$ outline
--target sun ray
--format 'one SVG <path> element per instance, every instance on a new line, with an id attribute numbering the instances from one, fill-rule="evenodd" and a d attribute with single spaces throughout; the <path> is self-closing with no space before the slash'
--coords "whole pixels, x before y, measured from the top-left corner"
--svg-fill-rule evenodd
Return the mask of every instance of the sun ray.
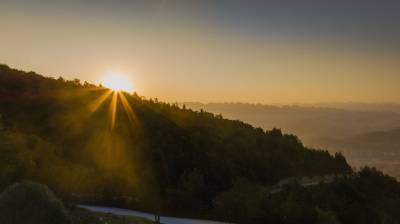
<path id="1" fill-rule="evenodd" d="M 112 93 L 112 90 L 107 90 L 107 91 L 92 103 L 91 104 L 89 107 L 90 111 L 93 112 L 97 111 L 98 109 L 104 102 Z"/>
<path id="2" fill-rule="evenodd" d="M 136 125 L 138 124 L 138 120 L 135 113 L 134 112 L 128 101 L 125 96 L 123 92 L 118 92 L 119 97 L 121 100 L 121 102 L 130 122 L 131 122 Z"/>
<path id="3" fill-rule="evenodd" d="M 111 122 L 111 129 L 114 129 L 115 125 L 116 118 L 117 106 L 117 96 L 118 96 L 116 91 L 113 91 L 113 94 L 109 110 L 110 108 Z"/>

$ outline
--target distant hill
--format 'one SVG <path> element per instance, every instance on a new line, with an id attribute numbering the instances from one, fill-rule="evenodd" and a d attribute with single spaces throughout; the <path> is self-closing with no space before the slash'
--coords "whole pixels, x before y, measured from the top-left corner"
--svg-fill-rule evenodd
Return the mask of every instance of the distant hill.
<path id="1" fill-rule="evenodd" d="M 3 171 L 0 176 L 0 183 L 4 186 L 26 178 L 46 183 L 57 192 L 72 200 L 153 210 L 158 209 L 165 212 L 199 215 L 212 208 L 213 200 L 221 193 L 230 189 L 236 180 L 243 179 L 268 187 L 283 178 L 322 175 L 349 172 L 350 168 L 341 154 L 331 155 L 326 151 L 313 150 L 305 147 L 296 136 L 284 134 L 278 129 L 265 131 L 242 122 L 229 120 L 207 112 L 196 112 L 188 109 L 127 93 L 113 93 L 104 88 L 75 80 L 69 81 L 44 77 L 33 72 L 26 73 L 0 65 L 0 111 L 2 122 L 2 130 L 0 134 L 0 166 Z"/>
<path id="2" fill-rule="evenodd" d="M 320 107 L 331 108 L 341 109 L 348 110 L 364 111 L 379 112 L 391 112 L 400 113 L 400 103 L 362 103 L 352 102 L 348 102 L 346 103 L 325 103 L 309 104 L 308 106 Z"/>
<path id="3" fill-rule="evenodd" d="M 234 103 L 211 103 L 207 104 L 195 103 L 184 103 L 187 107 L 198 111 L 202 109 L 218 114 L 221 114 L 230 119 L 238 119 L 249 123 L 257 127 L 261 127 L 265 129 L 270 129 L 276 127 L 281 128 L 284 132 L 293 133 L 299 136 L 307 146 L 327 147 L 320 144 L 325 138 L 344 138 L 351 137 L 376 131 L 385 131 L 395 129 L 400 127 L 400 114 L 392 112 L 363 111 L 316 107 L 292 106 L 278 106 L 254 104 Z"/>
<path id="4" fill-rule="evenodd" d="M 353 165 L 358 167 L 367 165 L 377 167 L 399 179 L 400 179 L 400 129 L 393 129 L 395 130 L 383 131 L 379 131 L 367 133 L 343 139 L 328 139 L 322 144 L 327 145 L 333 148 L 342 151 Z"/>
<path id="5" fill-rule="evenodd" d="M 352 138 L 344 139 L 340 142 L 345 146 L 342 147 L 347 147 L 346 151 L 347 150 L 351 150 L 355 151 L 355 150 L 366 153 L 369 152 L 387 152 L 391 151 L 396 152 L 400 152 L 400 129 L 395 129 L 388 131 L 381 131 L 371 132 L 353 137 Z"/>

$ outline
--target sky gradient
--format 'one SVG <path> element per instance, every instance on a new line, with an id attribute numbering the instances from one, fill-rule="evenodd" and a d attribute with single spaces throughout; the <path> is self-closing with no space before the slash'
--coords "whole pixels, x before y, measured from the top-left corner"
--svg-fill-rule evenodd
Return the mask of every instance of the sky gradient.
<path id="1" fill-rule="evenodd" d="M 395 1 L 340 1 L 278 1 L 190 1 L 147 0 L 137 1 L 92 1 L 0 0 L 0 25 L 2 29 L 0 37 L 0 62 L 24 70 L 32 70 L 47 76 L 74 78 L 98 83 L 104 74 L 111 71 L 127 74 L 131 77 L 135 89 L 139 94 L 172 102 L 179 101 L 275 103 L 305 103 L 343 101 L 378 102 L 400 102 L 400 4 Z"/>

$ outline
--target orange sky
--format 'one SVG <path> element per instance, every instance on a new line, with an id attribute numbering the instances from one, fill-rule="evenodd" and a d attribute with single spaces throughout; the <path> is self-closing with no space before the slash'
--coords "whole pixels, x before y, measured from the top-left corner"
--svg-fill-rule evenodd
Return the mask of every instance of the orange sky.
<path id="1" fill-rule="evenodd" d="M 84 6 L 72 5 L 34 7 L 22 4 L 0 3 L 0 24 L 2 31 L 0 38 L 0 62 L 24 70 L 32 70 L 48 76 L 63 76 L 70 79 L 74 78 L 99 83 L 105 72 L 114 71 L 126 74 L 133 80 L 135 89 L 139 94 L 169 101 L 235 102 L 270 103 L 303 103 L 341 101 L 382 102 L 400 102 L 400 68 L 399 63 L 400 55 L 397 45 L 387 45 L 384 39 L 375 39 L 371 42 L 363 41 L 369 37 L 361 33 L 351 37 L 334 35 L 345 31 L 343 27 L 323 35 L 309 34 L 320 30 L 296 29 L 289 28 L 289 32 L 274 28 L 276 24 L 265 27 L 260 23 L 255 30 L 239 29 L 227 29 L 228 25 L 219 24 L 213 20 L 199 19 L 194 12 L 171 15 L 158 8 L 135 14 L 133 5 L 131 14 L 119 7 L 99 6 L 98 10 L 91 11 Z M 233 18 L 232 23 L 240 26 L 241 18 Z"/>

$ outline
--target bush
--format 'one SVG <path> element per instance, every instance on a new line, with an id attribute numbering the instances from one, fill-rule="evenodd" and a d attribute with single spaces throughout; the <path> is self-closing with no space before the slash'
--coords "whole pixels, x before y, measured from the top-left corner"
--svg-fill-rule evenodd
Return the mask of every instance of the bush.
<path id="1" fill-rule="evenodd" d="M 53 193 L 45 186 L 35 183 L 26 181 L 24 182 L 15 184 L 7 188 L 0 196 L 0 219 L 2 224 L 70 224 L 70 219 L 68 214 L 61 201 L 57 199 Z"/>
<path id="2" fill-rule="evenodd" d="M 266 195 L 263 188 L 255 184 L 250 183 L 245 179 L 237 179 L 233 184 L 232 188 L 227 191 L 222 193 L 218 195 L 214 201 L 214 213 L 216 216 L 225 220 L 234 221 L 238 223 L 256 223 L 255 220 L 259 218 L 261 210 L 261 204 L 264 199 Z"/>

